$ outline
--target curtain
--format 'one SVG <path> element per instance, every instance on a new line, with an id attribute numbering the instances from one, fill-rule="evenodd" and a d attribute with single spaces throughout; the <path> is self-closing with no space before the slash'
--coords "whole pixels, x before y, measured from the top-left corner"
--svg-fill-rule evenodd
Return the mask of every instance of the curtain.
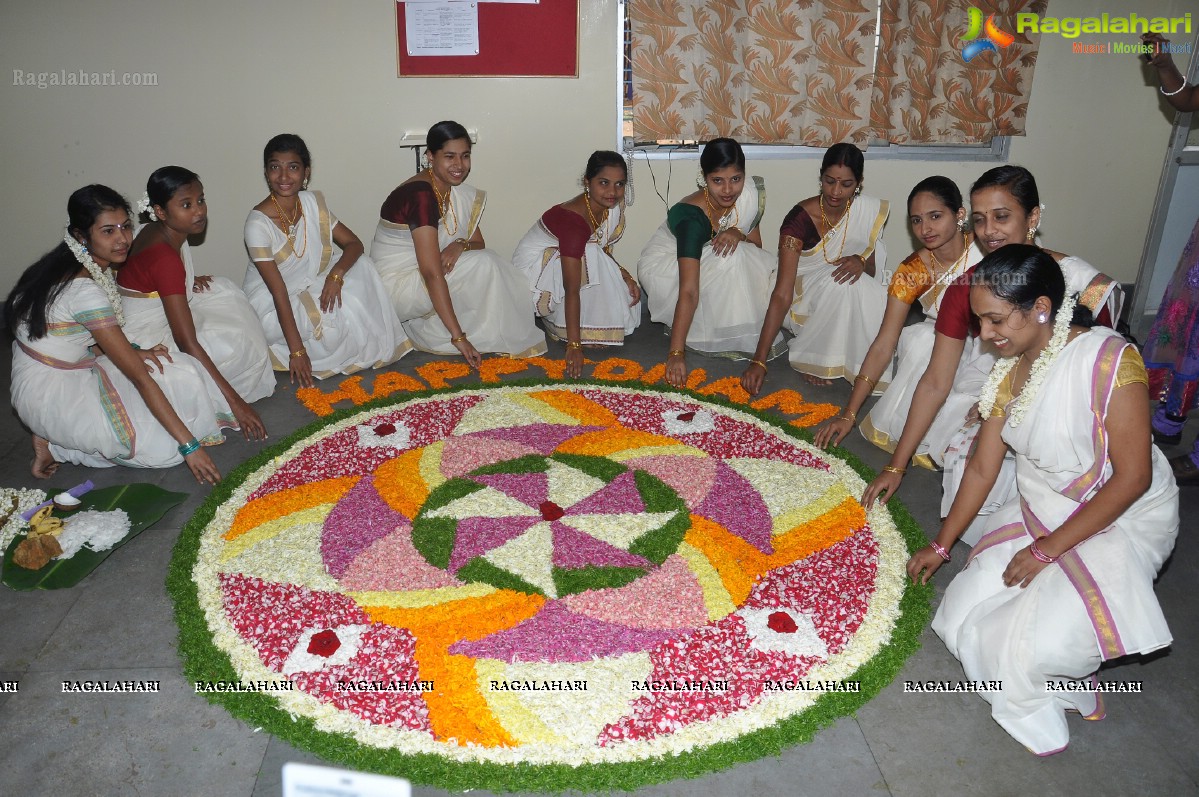
<path id="1" fill-rule="evenodd" d="M 995 14 L 992 34 L 983 29 L 973 40 L 965 39 L 982 4 L 971 5 L 971 0 L 629 0 L 632 132 L 638 142 L 668 139 L 706 140 L 727 135 L 744 143 L 825 146 L 846 141 L 865 147 L 872 139 L 901 144 L 987 144 L 995 136 L 1023 135 L 1040 36 L 1013 33 L 1016 12 L 1044 13 L 1048 0 L 999 0 L 984 5 Z M 881 19 L 877 39 L 875 27 L 881 1 Z"/>
<path id="2" fill-rule="evenodd" d="M 866 145 L 872 135 L 870 114 L 877 0 L 630 0 L 633 132 L 637 140 L 690 139 L 703 141 L 727 135 L 745 143 L 826 146 L 844 140 Z"/>
<path id="3" fill-rule="evenodd" d="M 1039 46 L 1039 34 L 1015 34 L 1015 14 L 1025 12 L 1044 13 L 1048 0 L 1002 0 L 985 4 L 993 14 L 996 32 L 990 35 L 985 29 L 972 39 L 964 39 L 975 26 L 969 15 L 981 13 L 966 0 L 882 0 L 878 61 L 874 77 L 871 114 L 876 139 L 903 144 L 986 144 L 995 136 L 1024 135 L 1028 103 Z M 982 40 L 990 38 L 991 47 Z"/>

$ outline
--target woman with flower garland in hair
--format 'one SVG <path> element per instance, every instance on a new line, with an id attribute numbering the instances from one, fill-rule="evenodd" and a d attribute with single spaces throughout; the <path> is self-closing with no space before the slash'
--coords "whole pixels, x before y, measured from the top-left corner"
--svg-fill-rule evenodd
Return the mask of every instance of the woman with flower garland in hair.
<path id="1" fill-rule="evenodd" d="M 1061 751 L 1070 739 L 1064 712 L 1073 710 L 1092 720 L 1104 717 L 1101 694 L 1087 688 L 1102 661 L 1168 646 L 1172 639 L 1153 591 L 1154 578 L 1173 547 L 1178 527 L 1178 491 L 1166 459 L 1151 443 L 1146 371 L 1137 350 L 1113 330 L 1088 326 L 1091 314 L 1070 294 L 1054 257 L 1034 245 L 1009 245 L 987 256 L 979 265 L 969 297 L 984 339 L 994 344 L 1000 356 L 980 394 L 981 431 L 952 507 L 933 543 L 912 555 L 906 571 L 924 584 L 949 557 L 954 543 L 976 516 L 997 476 L 1007 448 L 1015 452 L 1017 493 L 990 517 L 965 569 L 951 581 L 931 626 L 962 664 L 968 679 L 1001 683 L 1001 690 L 982 695 L 992 704 L 992 717 L 1018 741 L 1040 756 Z M 1065 681 L 1060 691 L 1048 685 Z"/>
<path id="2" fill-rule="evenodd" d="M 36 478 L 49 478 L 63 461 L 94 467 L 168 467 L 184 461 L 200 483 L 216 483 L 221 475 L 202 445 L 223 443 L 221 428 L 236 424 L 219 390 L 198 362 L 183 353 L 169 354 L 163 346 L 139 353 L 120 329 L 125 319 L 111 267 L 126 261 L 132 237 L 132 222 L 126 200 L 107 186 L 91 185 L 73 192 L 68 202 L 69 221 L 63 242 L 24 272 L 4 305 L 4 320 L 14 338 L 11 393 L 14 410 L 31 431 L 35 456 L 31 470 Z"/>
<path id="3" fill-rule="evenodd" d="M 906 470 L 925 439 L 939 441 L 929 446 L 929 457 L 944 468 L 942 516 L 949 511 L 978 427 L 972 409 L 996 355 L 991 345 L 979 337 L 968 299 L 974 268 L 959 276 L 945 291 L 935 325 L 935 338 L 927 366 L 915 387 L 906 420 L 890 461 L 863 493 L 862 502 L 868 509 L 876 498 L 885 503 L 898 488 Z M 1006 245 L 1035 242 L 1043 210 L 1034 176 L 1023 166 L 1007 165 L 987 170 L 971 188 L 971 218 L 977 244 L 984 253 L 991 253 Z M 1097 324 L 1110 327 L 1118 319 L 1124 295 L 1120 285 L 1077 256 L 1045 250 L 1059 265 L 1069 291 L 1080 295 L 1080 302 L 1092 312 Z M 993 494 L 982 509 L 987 515 L 1005 502 L 1013 489 L 1014 470 L 1009 461 L 999 477 Z M 968 544 L 973 544 L 983 523 L 981 518 L 962 538 Z"/>
<path id="4" fill-rule="evenodd" d="M 878 334 L 866 355 L 842 414 L 830 420 L 816 433 L 815 442 L 820 447 L 839 444 L 852 427 L 857 415 L 898 351 L 898 366 L 890 385 L 860 426 L 863 436 L 882 449 L 893 451 L 907 418 L 913 392 L 928 363 L 935 339 L 935 322 L 948 285 L 982 257 L 969 228 L 959 189 L 949 178 L 934 175 L 916 184 L 908 198 L 908 216 L 915 235 L 926 245 L 903 261 L 891 277 L 886 310 Z M 917 452 L 917 460 L 933 467 L 934 458 L 939 462 L 949 435 L 960 426 L 960 420 L 942 436 L 926 435 Z M 923 323 L 904 326 L 912 304 L 919 299 L 924 313 Z"/>
<path id="5" fill-rule="evenodd" d="M 624 195 L 628 168 L 620 153 L 598 150 L 589 157 L 582 180 L 583 192 L 569 201 L 549 209 L 519 242 L 513 256 L 514 265 L 525 273 L 531 287 L 536 310 L 551 337 L 566 342 L 566 375 L 573 377 L 581 376 L 584 345 L 603 346 L 622 345 L 625 337 L 636 329 L 641 319 L 641 290 L 634 277 L 614 259 L 610 249 L 623 235 L 625 223 Z"/>
<path id="6" fill-rule="evenodd" d="M 879 278 L 887 264 L 881 231 L 889 213 L 889 202 L 861 194 L 865 160 L 859 148 L 842 142 L 826 150 L 819 176 L 820 193 L 796 204 L 781 224 L 777 275 L 754 358 L 741 379 L 747 390 L 756 395 L 767 372 L 763 355 L 782 324 L 796 336 L 788 342 L 790 365 L 812 384 L 827 385 L 835 378 L 853 379 L 861 370 L 861 365 L 884 317 L 888 292 Z M 891 363 L 887 361 L 873 386 L 880 391 L 890 382 Z"/>
<path id="7" fill-rule="evenodd" d="M 266 428 L 249 403 L 273 394 L 276 382 L 262 328 L 244 293 L 228 279 L 194 275 L 188 236 L 201 233 L 207 228 L 207 208 L 203 186 L 195 173 L 176 165 L 158 168 L 148 179 L 147 192 L 139 206 L 150 215 L 151 223 L 141 229 L 133 243 L 129 257 L 116 274 L 126 316 L 125 334 L 144 349 L 161 343 L 174 350 L 186 352 L 201 363 L 223 393 L 247 440 L 265 439 Z"/>
<path id="8" fill-rule="evenodd" d="M 270 194 L 247 215 L 243 235 L 251 261 L 242 285 L 260 320 L 276 371 L 289 371 L 292 382 L 310 388 L 313 379 L 387 366 L 411 350 L 411 344 L 387 301 L 383 285 L 359 238 L 329 211 L 322 192 L 306 190 L 311 173 L 311 158 L 305 142 L 295 134 L 279 134 L 266 143 L 263 155 L 265 177 Z"/>
<path id="9" fill-rule="evenodd" d="M 472 145 L 468 131 L 456 121 L 442 121 L 427 131 L 426 168 L 397 187 L 383 203 L 371 250 L 394 309 L 418 350 L 439 354 L 460 353 L 471 367 L 478 368 L 483 351 L 519 357 L 536 356 L 547 351 L 545 336 L 535 325 L 532 303 L 526 278 L 510 263 L 486 247 L 480 224 L 487 194 L 465 183 L 471 169 Z"/>
<path id="10" fill-rule="evenodd" d="M 706 143 L 699 158 L 703 180 L 699 189 L 670 208 L 667 218 L 644 247 L 638 262 L 638 276 L 646 291 L 651 320 L 669 325 L 670 341 L 664 379 L 671 385 L 683 386 L 688 374 L 685 356 L 686 349 L 717 356 L 749 357 L 757 340 L 758 321 L 765 312 L 775 265 L 773 257 L 763 251 L 759 225 L 765 209 L 765 181 L 755 175 L 747 185 L 744 153 L 739 143 L 729 138 L 718 138 Z M 755 357 L 763 363 L 783 351 L 782 337 L 777 333 Z"/>

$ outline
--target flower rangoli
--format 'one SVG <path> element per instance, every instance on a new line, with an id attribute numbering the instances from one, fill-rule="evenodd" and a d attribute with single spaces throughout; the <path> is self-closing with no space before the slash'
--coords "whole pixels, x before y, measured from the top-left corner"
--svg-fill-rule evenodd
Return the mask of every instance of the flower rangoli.
<path id="1" fill-rule="evenodd" d="M 177 552 L 172 588 L 178 604 L 189 674 L 201 681 L 290 682 L 295 688 L 254 695 L 254 722 L 260 722 L 266 700 L 269 730 L 326 755 L 447 787 L 527 788 L 625 786 L 667 778 L 684 767 L 715 768 L 771 752 L 859 704 L 893 676 L 903 656 L 877 657 L 882 650 L 908 651 L 928 605 L 909 595 L 913 611 L 903 612 L 906 542 L 889 510 L 864 511 L 856 499 L 864 484 L 852 466 L 763 417 L 674 391 L 550 383 L 461 390 L 408 398 L 321 422 L 234 476 L 188 526 Z M 243 694 L 220 695 L 234 713 L 248 711 Z"/>

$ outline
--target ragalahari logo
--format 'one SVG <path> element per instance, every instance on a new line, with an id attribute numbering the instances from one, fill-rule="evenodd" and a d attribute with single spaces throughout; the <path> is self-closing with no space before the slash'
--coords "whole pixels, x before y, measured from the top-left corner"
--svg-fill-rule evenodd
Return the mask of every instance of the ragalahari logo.
<path id="1" fill-rule="evenodd" d="M 973 7 L 968 10 L 969 27 L 966 35 L 960 38 L 967 43 L 962 50 L 962 56 L 965 62 L 971 61 L 974 57 L 987 50 L 998 52 L 998 48 L 1005 48 L 1012 44 L 1015 38 L 1012 34 L 1005 32 L 994 24 L 994 14 L 988 15 L 984 25 L 982 10 Z M 980 34 L 985 34 L 983 38 L 979 38 Z"/>

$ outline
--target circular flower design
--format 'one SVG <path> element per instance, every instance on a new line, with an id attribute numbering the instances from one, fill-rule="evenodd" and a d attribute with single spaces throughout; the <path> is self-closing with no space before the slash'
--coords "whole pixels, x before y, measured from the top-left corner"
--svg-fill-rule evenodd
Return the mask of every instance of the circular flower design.
<path id="1" fill-rule="evenodd" d="M 447 570 L 459 579 L 555 598 L 589 590 L 623 586 L 650 572 L 676 551 L 690 525 L 686 505 L 669 486 L 649 473 L 598 457 L 560 454 L 556 458 L 530 455 L 480 468 L 465 477 L 449 480 L 433 491 L 413 521 L 412 543 L 430 565 Z"/>
<path id="2" fill-rule="evenodd" d="M 190 527 L 180 554 L 191 579 L 173 586 L 184 614 L 196 614 L 204 633 L 183 643 L 224 657 L 229 677 L 247 682 L 291 677 L 296 689 L 276 695 L 281 721 L 270 729 L 299 744 L 290 717 L 307 717 L 319 733 L 340 734 L 338 744 L 361 765 L 361 747 L 377 752 L 377 769 L 410 772 L 393 753 L 446 762 L 435 783 L 480 784 L 455 775 L 478 765 L 523 765 L 483 779 L 492 788 L 556 788 L 638 783 L 671 776 L 675 765 L 621 769 L 653 758 L 716 769 L 724 759 L 707 752 L 716 742 L 754 746 L 758 731 L 787 738 L 809 733 L 820 692 L 794 684 L 843 684 L 850 694 L 890 679 L 902 656 L 875 657 L 894 643 L 898 622 L 918 634 L 926 609 L 901 614 L 907 546 L 887 508 L 866 513 L 856 500 L 863 483 L 851 467 L 763 418 L 671 392 L 592 385 L 470 389 L 411 398 L 332 422 L 264 457 L 237 486 L 226 486 Z"/>

